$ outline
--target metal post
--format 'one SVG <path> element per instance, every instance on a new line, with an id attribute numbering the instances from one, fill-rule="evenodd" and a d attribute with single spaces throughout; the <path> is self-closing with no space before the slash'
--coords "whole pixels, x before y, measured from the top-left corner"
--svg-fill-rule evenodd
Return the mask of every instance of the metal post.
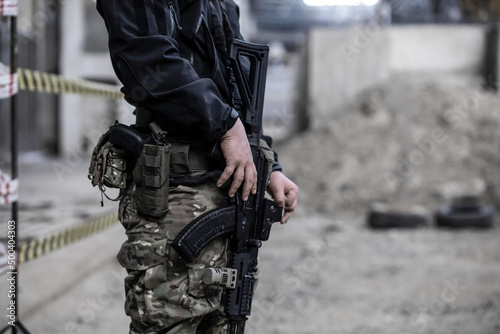
<path id="1" fill-rule="evenodd" d="M 11 179 L 14 180 L 18 179 L 18 153 L 19 149 L 18 144 L 18 127 L 17 94 L 15 94 L 10 97 L 10 118 L 11 152 Z M 18 52 L 17 18 L 18 17 L 12 15 L 10 18 L 10 74 L 12 75 L 17 72 L 18 62 L 17 56 Z M 30 333 L 19 320 L 19 300 L 17 297 L 19 292 L 18 288 L 19 270 L 18 266 L 15 267 L 16 277 L 14 285 L 16 292 L 11 299 L 16 307 L 16 315 L 15 326 L 6 325 L 0 329 L 0 333 L 4 333 L 10 326 L 12 334 L 30 334 Z M 18 218 L 19 208 L 18 199 L 12 203 L 11 215 L 14 222 L 14 232 L 17 240 L 18 234 Z M 18 254 L 18 250 L 17 243 L 14 244 L 16 254 Z"/>

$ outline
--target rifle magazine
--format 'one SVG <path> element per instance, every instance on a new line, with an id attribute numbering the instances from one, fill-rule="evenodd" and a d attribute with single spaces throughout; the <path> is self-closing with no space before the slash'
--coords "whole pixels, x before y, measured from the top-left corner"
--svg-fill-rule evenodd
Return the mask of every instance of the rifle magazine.
<path id="1" fill-rule="evenodd" d="M 193 262 L 200 253 L 202 249 L 206 246 L 213 240 L 220 237 L 226 236 L 233 233 L 235 228 L 235 206 L 229 206 L 222 208 L 214 209 L 196 218 L 181 231 L 174 240 L 172 246 L 182 258 L 188 262 Z"/>

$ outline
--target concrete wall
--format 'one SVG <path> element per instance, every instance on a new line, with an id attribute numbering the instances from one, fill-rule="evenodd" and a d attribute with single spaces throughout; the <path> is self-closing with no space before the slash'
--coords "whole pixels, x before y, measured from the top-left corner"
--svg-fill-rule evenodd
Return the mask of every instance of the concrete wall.
<path id="1" fill-rule="evenodd" d="M 387 58 L 389 57 L 388 36 L 385 31 L 377 27 L 360 27 L 353 29 L 329 30 L 322 29 L 310 32 L 308 44 L 309 53 L 308 90 L 309 113 L 311 117 L 311 124 L 314 128 L 334 114 L 339 112 L 362 91 L 367 88 L 378 84 L 386 80 L 389 73 Z"/>
<path id="2" fill-rule="evenodd" d="M 308 107 L 311 125 L 315 127 L 339 113 L 354 101 L 360 92 L 383 82 L 393 74 L 402 73 L 464 73 L 474 75 L 479 74 L 484 60 L 485 40 L 485 26 L 460 26 L 431 25 L 425 26 L 396 26 L 382 29 L 374 23 L 361 27 L 331 30 L 321 29 L 311 31 L 309 37 L 308 90 Z"/>
<path id="3" fill-rule="evenodd" d="M 119 84 L 112 68 L 107 47 L 102 48 L 102 35 L 107 36 L 104 23 L 96 11 L 94 2 L 87 0 L 72 0 L 63 2 L 61 20 L 61 61 L 60 70 L 62 75 L 73 78 L 95 79 L 110 82 L 114 81 Z M 98 97 L 94 98 L 78 95 L 67 94 L 60 97 L 60 146 L 60 150 L 63 155 L 69 156 L 84 153 L 88 144 L 93 145 L 98 139 L 98 133 L 104 131 L 115 119 L 130 125 L 134 120 L 132 113 L 133 108 L 124 101 L 112 101 Z M 255 20 L 251 15 L 249 0 L 236 0 L 240 7 L 242 32 L 246 36 L 254 36 L 256 31 Z"/>
<path id="4" fill-rule="evenodd" d="M 430 26 L 401 26 L 393 27 L 387 31 L 389 35 L 390 53 L 389 63 L 391 72 L 460 72 L 474 74 L 479 73 L 484 58 L 485 42 L 485 27 L 481 25 L 473 26 L 468 25 L 460 26 L 455 25 L 443 26 Z"/>

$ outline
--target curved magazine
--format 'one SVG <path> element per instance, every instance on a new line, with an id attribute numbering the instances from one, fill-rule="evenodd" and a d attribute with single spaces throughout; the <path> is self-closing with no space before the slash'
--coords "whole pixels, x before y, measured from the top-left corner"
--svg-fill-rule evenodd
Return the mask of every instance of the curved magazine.
<path id="1" fill-rule="evenodd" d="M 214 209 L 198 217 L 188 224 L 177 236 L 174 240 L 172 246 L 183 259 L 189 262 L 193 262 L 204 247 L 214 239 L 234 233 L 235 229 L 235 205 L 222 208 Z"/>

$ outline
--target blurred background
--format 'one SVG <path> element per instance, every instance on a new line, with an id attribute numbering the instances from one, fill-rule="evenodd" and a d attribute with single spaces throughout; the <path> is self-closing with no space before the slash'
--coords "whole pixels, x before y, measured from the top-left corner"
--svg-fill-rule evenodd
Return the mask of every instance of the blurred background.
<path id="1" fill-rule="evenodd" d="M 265 132 L 273 137 L 285 174 L 300 186 L 301 194 L 296 214 L 286 226 L 274 226 L 271 239 L 261 248 L 261 277 L 247 333 L 500 333 L 500 238 L 496 212 L 500 207 L 500 131 L 499 54 L 500 0 L 234 0 L 239 4 L 243 35 L 250 41 L 271 45 L 265 108 Z M 134 123 L 133 109 L 118 94 L 119 84 L 110 65 L 105 28 L 92 0 L 21 0 L 18 5 L 19 67 L 25 71 L 19 81 L 18 108 L 20 149 L 18 244 L 23 246 L 18 289 L 18 316 L 31 333 L 127 333 L 128 320 L 123 311 L 123 270 L 114 258 L 125 237 L 123 228 L 115 223 L 117 204 L 107 200 L 101 208 L 101 196 L 86 178 L 91 151 L 98 139 L 115 120 L 128 124 Z M 9 98 L 0 100 L 0 169 L 7 177 L 11 172 Z M 47 92 L 50 80 L 77 80 L 84 88 L 97 83 L 107 94 L 80 89 Z M 9 17 L 0 17 L 0 62 L 9 65 L 10 35 Z M 0 203 L 0 242 L 5 243 L 11 207 Z M 7 313 L 6 273 L 0 274 L 0 314 Z M 5 260 L 0 249 L 0 271 Z"/>

